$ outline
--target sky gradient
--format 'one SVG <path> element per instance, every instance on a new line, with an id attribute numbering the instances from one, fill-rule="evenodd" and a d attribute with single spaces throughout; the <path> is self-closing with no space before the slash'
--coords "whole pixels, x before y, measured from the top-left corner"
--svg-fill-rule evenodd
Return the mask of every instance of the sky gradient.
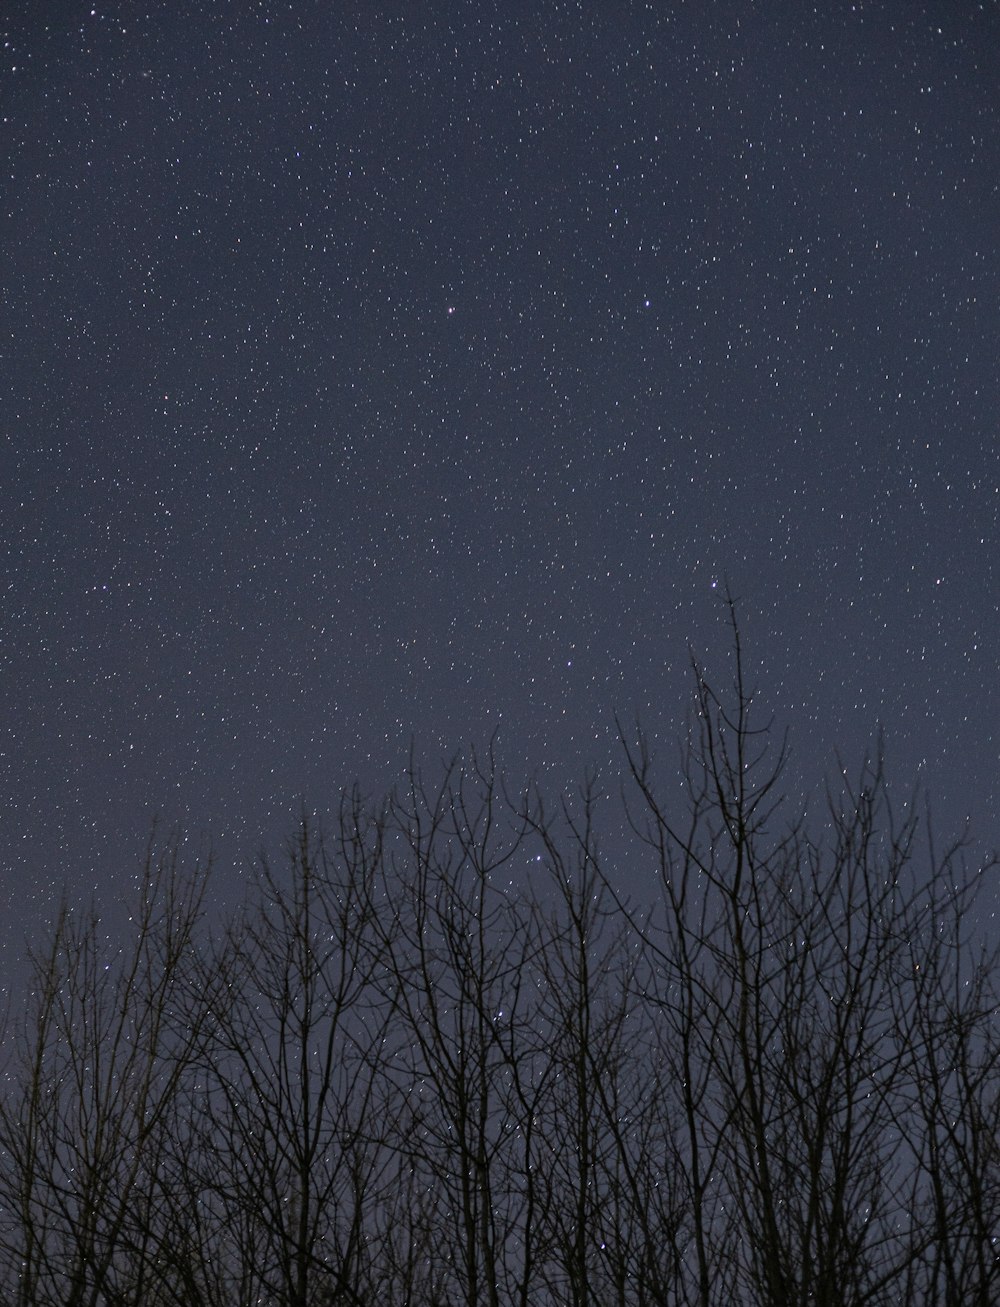
<path id="1" fill-rule="evenodd" d="M 61 892 L 114 898 L 131 880 L 154 814 L 216 845 L 222 875 L 237 879 L 260 842 L 283 838 L 303 802 L 322 808 L 344 782 L 379 791 L 399 779 L 411 746 L 430 764 L 492 736 L 510 772 L 568 784 L 593 763 L 616 785 L 615 713 L 640 718 L 667 753 L 686 720 L 691 646 L 726 677 L 723 585 L 738 597 L 749 675 L 792 746 L 791 786 L 820 790 L 838 748 L 852 769 L 882 724 L 894 786 L 925 785 L 942 835 L 962 827 L 997 846 L 1000 448 L 997 431 L 1000 12 L 993 3 L 608 3 L 14 5 L 6 9 L 1 87 L 3 140 L 0 545 L 3 560 L 0 887 L 8 965 Z"/>

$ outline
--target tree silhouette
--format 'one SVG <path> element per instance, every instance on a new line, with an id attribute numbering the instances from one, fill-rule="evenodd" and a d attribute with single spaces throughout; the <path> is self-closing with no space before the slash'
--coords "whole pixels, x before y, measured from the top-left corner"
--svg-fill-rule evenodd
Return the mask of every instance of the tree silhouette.
<path id="1" fill-rule="evenodd" d="M 977 942 L 976 903 L 993 863 L 969 867 L 961 842 L 938 852 L 913 803 L 893 811 L 880 748 L 852 781 L 843 767 L 819 816 L 791 815 L 782 795 L 785 748 L 749 690 L 734 616 L 731 688 L 719 693 L 699 665 L 679 788 L 670 787 L 642 730 L 621 731 L 626 780 L 619 804 L 592 779 L 555 802 L 536 785 L 511 795 L 490 752 L 454 761 L 432 785 L 412 766 L 406 786 L 374 802 L 350 788 L 326 831 L 304 815 L 281 863 L 262 858 L 251 899 L 221 932 L 206 929 L 203 868 L 183 869 L 176 843 L 147 858 L 129 938 L 111 949 L 96 918 L 65 909 L 34 969 L 23 1014 L 8 1031 L 0 1108 L 0 1301 L 21 1307 L 194 1307 L 262 1303 L 286 1307 L 572 1304 L 576 1307 L 992 1305 L 1000 1295 L 1000 1055 L 996 955 Z"/>

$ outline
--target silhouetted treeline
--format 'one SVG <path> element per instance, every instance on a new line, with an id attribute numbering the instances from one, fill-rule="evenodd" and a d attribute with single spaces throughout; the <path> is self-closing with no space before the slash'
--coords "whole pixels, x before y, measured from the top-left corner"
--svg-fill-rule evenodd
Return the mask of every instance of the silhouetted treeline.
<path id="1" fill-rule="evenodd" d="M 600 802 L 594 785 L 551 807 L 537 789 L 507 794 L 491 756 L 457 763 L 430 787 L 414 770 L 408 785 L 375 804 L 350 790 L 325 831 L 303 819 L 282 860 L 262 861 L 254 897 L 220 935 L 205 930 L 206 869 L 185 867 L 174 846 L 151 850 L 129 937 L 109 942 L 97 921 L 64 911 L 5 1034 L 0 1129 L 0 1302 L 16 1307 L 444 1307 L 627 1307 L 926 1305 L 992 1307 L 1000 1300 L 1000 1083 L 996 961 L 976 946 L 972 905 L 984 868 L 966 868 L 960 847 L 935 852 L 910 807 L 892 812 L 878 761 L 830 796 L 822 820 L 789 820 L 779 790 L 781 743 L 755 728 L 736 645 L 736 684 L 722 702 L 699 671 L 681 795 L 663 789 L 642 735 L 622 733 L 629 782 L 621 797 Z M 605 808 L 624 814 L 633 839 L 628 874 L 602 857 L 598 828 Z M 626 900 L 623 883 L 649 892 Z"/>

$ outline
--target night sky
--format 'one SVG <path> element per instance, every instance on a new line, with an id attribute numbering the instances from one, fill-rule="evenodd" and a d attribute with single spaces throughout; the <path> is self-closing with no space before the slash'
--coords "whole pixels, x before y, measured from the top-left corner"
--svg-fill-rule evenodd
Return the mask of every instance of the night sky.
<path id="1" fill-rule="evenodd" d="M 4 5 L 0 508 L 3 587 L 0 738 L 0 931 L 8 965 L 62 892 L 114 899 L 130 885 L 154 814 L 218 849 L 222 897 L 264 841 L 281 841 L 304 803 L 322 809 L 352 779 L 377 792 L 400 779 L 411 745 L 428 766 L 494 734 L 507 771 L 561 788 L 594 763 L 614 790 L 620 768 L 614 714 L 641 719 L 670 757 L 688 705 L 690 645 L 727 676 L 724 585 L 738 597 L 749 673 L 793 749 L 789 784 L 819 792 L 839 750 L 853 771 L 881 723 L 899 801 L 915 779 L 927 788 L 941 836 L 962 827 L 997 845 L 998 701 L 998 183 L 1000 165 L 1000 12 L 994 3 L 598 3 L 164 3 L 94 7 L 64 2 Z"/>

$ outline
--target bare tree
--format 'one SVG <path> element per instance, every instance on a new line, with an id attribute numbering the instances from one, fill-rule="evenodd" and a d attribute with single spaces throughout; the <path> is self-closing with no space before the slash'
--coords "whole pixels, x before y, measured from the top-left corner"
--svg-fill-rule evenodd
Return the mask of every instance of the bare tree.
<path id="1" fill-rule="evenodd" d="M 194 1103 L 200 1148 L 197 1173 L 187 1180 L 217 1208 L 222 1237 L 230 1244 L 220 1262 L 232 1269 L 225 1297 L 252 1293 L 288 1307 L 320 1307 L 364 1301 L 369 1254 L 386 1159 L 381 1143 L 383 1103 L 375 1053 L 385 1036 L 387 1012 L 379 1006 L 373 978 L 379 963 L 372 888 L 382 856 L 383 821 L 355 791 L 344 796 L 334 837 L 324 837 L 304 816 L 280 871 L 262 859 L 256 897 L 229 934 L 205 979 L 212 1024 L 200 1100 Z"/>
<path id="2" fill-rule="evenodd" d="M 118 941 L 108 937 L 96 915 L 79 916 L 68 906 L 60 911 L 47 952 L 35 959 L 28 1006 L 18 1026 L 0 1109 L 0 1252 L 2 1281 L 16 1307 L 84 1307 L 145 1301 L 146 1268 L 157 1255 L 154 1213 L 162 1201 L 160 1168 L 167 1124 L 202 1037 L 203 1012 L 192 998 L 191 979 L 206 880 L 206 869 L 183 870 L 173 841 L 158 852 L 151 841 L 128 931 Z"/>
<path id="3" fill-rule="evenodd" d="M 902 1122 L 905 1142 L 915 1162 L 914 1208 L 921 1220 L 922 1252 L 909 1279 L 912 1298 L 949 1306 L 989 1307 L 1000 1296 L 1000 1044 L 997 946 L 977 945 L 969 930 L 970 906 L 978 886 L 961 865 L 963 849 L 957 844 L 935 863 L 939 871 L 930 893 L 924 932 L 909 944 L 910 1002 L 896 1013 L 900 1042 L 912 1069 L 912 1100 Z"/>
<path id="4" fill-rule="evenodd" d="M 670 1139 L 663 1134 L 666 1086 L 656 1062 L 640 970 L 642 960 L 604 868 L 596 826 L 601 797 L 594 777 L 587 779 L 574 802 L 563 801 L 555 818 L 550 817 L 540 792 L 532 790 L 523 808 L 525 820 L 541 844 L 546 877 L 533 899 L 534 913 L 543 923 L 536 984 L 548 1043 L 545 1093 L 535 1108 L 544 1188 L 539 1208 L 546 1256 L 538 1277 L 549 1299 L 574 1305 L 666 1302 L 677 1252 L 681 1197 Z"/>
<path id="5" fill-rule="evenodd" d="M 943 895 L 931 887 L 954 868 L 918 858 L 914 817 L 897 824 L 887 797 L 880 757 L 863 768 L 860 782 L 831 797 L 820 838 L 811 838 L 803 821 L 782 820 L 783 748 L 770 757 L 773 731 L 755 726 L 734 616 L 734 682 L 731 700 L 720 700 L 697 665 L 695 717 L 683 768 L 686 803 L 677 817 L 656 790 L 650 751 L 642 735 L 625 749 L 641 802 L 631 809 L 632 826 L 659 862 L 663 909 L 657 927 L 641 931 L 650 962 L 650 995 L 664 1014 L 670 1041 L 660 1045 L 679 1091 L 680 1159 L 689 1192 L 690 1256 L 679 1260 L 680 1302 L 745 1302 L 780 1307 L 803 1302 L 834 1305 L 902 1302 L 928 1238 L 916 1215 L 928 1121 L 913 1118 L 913 1097 L 926 1098 L 913 1034 L 919 994 L 914 982 L 939 953 L 934 917 L 946 902 L 969 907 L 964 883 Z"/>
<path id="6" fill-rule="evenodd" d="M 432 1212 L 435 1234 L 420 1251 L 430 1300 L 494 1306 L 524 1297 L 533 1232 L 516 1219 L 532 1194 L 515 1194 L 511 1174 L 525 1128 L 515 1115 L 519 1097 L 512 1083 L 528 1050 L 514 1045 L 525 1028 L 523 970 L 531 945 L 531 928 L 501 874 L 521 847 L 525 831 L 501 799 L 491 752 L 480 759 L 473 756 L 465 771 L 453 764 L 432 791 L 411 767 L 408 789 L 392 805 L 392 827 L 397 838 L 389 895 L 397 902 L 393 934 L 383 937 L 390 966 L 384 991 L 394 1008 L 394 1038 L 384 1068 L 401 1101 L 395 1147 L 409 1184 L 417 1189 L 422 1221 Z"/>
<path id="7" fill-rule="evenodd" d="M 961 841 L 939 855 L 909 802 L 893 809 L 879 746 L 853 781 L 843 767 L 819 816 L 791 812 L 782 794 L 785 751 L 769 723 L 758 726 L 733 607 L 732 690 L 718 694 L 699 665 L 678 794 L 666 790 L 647 736 L 622 731 L 627 776 L 620 831 L 594 780 L 553 804 L 536 785 L 511 798 L 490 752 L 454 762 L 432 786 L 411 766 L 406 786 L 373 804 L 351 789 L 326 832 L 304 817 L 279 864 L 262 857 L 251 900 L 211 946 L 199 936 L 205 873 L 181 870 L 176 844 L 149 854 L 129 933 L 112 943 L 96 917 L 64 909 L 35 968 L 25 1016 L 13 1029 L 0 1097 L 0 1300 L 17 1307 L 200 1307 L 259 1302 L 281 1307 L 556 1307 L 987 1307 L 1000 1297 L 1000 953 L 976 946 L 976 901 L 994 863 L 971 868 Z"/>

